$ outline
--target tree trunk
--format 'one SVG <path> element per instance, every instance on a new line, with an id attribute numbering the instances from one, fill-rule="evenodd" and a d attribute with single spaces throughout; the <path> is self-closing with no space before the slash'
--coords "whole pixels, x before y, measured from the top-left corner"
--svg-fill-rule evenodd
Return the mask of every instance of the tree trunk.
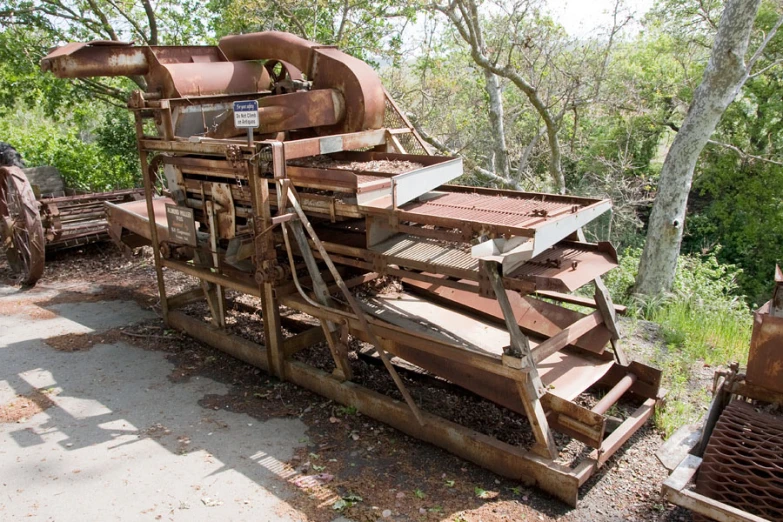
<path id="1" fill-rule="evenodd" d="M 487 92 L 489 100 L 489 117 L 493 143 L 494 161 L 494 172 L 499 176 L 503 178 L 509 178 L 510 170 L 503 118 L 504 114 L 502 95 L 498 78 L 494 73 L 486 69 L 483 69 L 486 84 L 485 88 Z"/>
<path id="2" fill-rule="evenodd" d="M 701 83 L 694 92 L 694 99 L 665 159 L 648 228 L 647 238 L 641 259 L 635 289 L 636 293 L 648 296 L 657 296 L 671 290 L 677 264 L 683 232 L 688 197 L 697 160 L 729 104 L 733 101 L 748 77 L 745 58 L 753 25 L 761 0 L 727 0 L 716 35 L 712 53 Z"/>

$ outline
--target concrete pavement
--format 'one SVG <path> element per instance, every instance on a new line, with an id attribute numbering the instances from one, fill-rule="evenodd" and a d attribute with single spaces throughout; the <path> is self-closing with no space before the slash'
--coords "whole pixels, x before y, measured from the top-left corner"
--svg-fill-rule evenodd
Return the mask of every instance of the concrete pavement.
<path id="1" fill-rule="evenodd" d="M 297 418 L 273 419 L 262 422 L 243 414 L 203 409 L 197 402 L 207 394 L 227 394 L 227 386 L 201 376 L 177 384 L 167 378 L 173 367 L 160 352 L 143 350 L 123 342 L 96 345 L 87 351 L 61 352 L 44 343 L 44 339 L 65 334 L 98 332 L 151 318 L 152 313 L 129 301 L 72 302 L 48 305 L 46 301 L 62 292 L 100 292 L 99 286 L 48 286 L 25 292 L 0 284 L 0 406 L 37 390 L 53 401 L 53 407 L 16 423 L 0 423 L 0 520 L 224 520 L 283 521 L 303 520 L 305 516 L 286 503 L 287 491 L 282 475 L 282 463 L 308 442 L 305 425 Z"/>

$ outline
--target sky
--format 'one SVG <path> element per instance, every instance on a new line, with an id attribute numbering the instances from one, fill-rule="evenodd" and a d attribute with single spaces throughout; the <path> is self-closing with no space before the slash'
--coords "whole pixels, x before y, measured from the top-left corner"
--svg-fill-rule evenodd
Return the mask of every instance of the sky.
<path id="1" fill-rule="evenodd" d="M 612 13 L 616 0 L 547 0 L 550 12 L 554 20 L 563 25 L 568 32 L 575 36 L 582 36 L 588 34 L 597 27 L 611 27 Z M 625 0 L 626 7 L 637 21 L 652 7 L 654 0 Z"/>

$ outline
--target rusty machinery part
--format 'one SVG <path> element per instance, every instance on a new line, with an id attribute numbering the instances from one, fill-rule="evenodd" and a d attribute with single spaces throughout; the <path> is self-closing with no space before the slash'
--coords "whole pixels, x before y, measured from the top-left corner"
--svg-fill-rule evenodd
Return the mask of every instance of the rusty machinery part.
<path id="1" fill-rule="evenodd" d="M 302 72 L 292 64 L 281 60 L 268 60 L 263 64 L 270 77 L 271 89 L 275 94 L 283 94 L 297 90 L 304 87 L 303 83 L 304 79 Z"/>
<path id="2" fill-rule="evenodd" d="M 776 267 L 775 276 L 775 285 L 772 299 L 754 312 L 754 319 L 749 351 L 746 375 L 747 383 L 777 393 L 783 394 L 783 320 L 783 275 L 778 267 Z"/>
<path id="3" fill-rule="evenodd" d="M 41 61 L 41 70 L 50 71 L 60 78 L 72 78 L 114 76 L 144 76 L 147 82 L 147 94 L 164 98 L 262 92 L 268 90 L 270 83 L 269 74 L 261 63 L 249 61 L 229 62 L 218 48 L 211 46 L 135 46 L 129 43 L 118 42 L 94 41 L 85 43 L 70 43 L 54 50 Z"/>
<path id="4" fill-rule="evenodd" d="M 25 285 L 34 285 L 43 274 L 45 258 L 43 229 L 38 206 L 34 193 L 23 171 L 17 167 L 0 167 L 0 228 L 2 245 L 11 269 L 18 274 L 20 282 Z"/>
<path id="5" fill-rule="evenodd" d="M 367 64 L 334 48 L 321 45 L 287 33 L 265 32 L 223 37 L 217 45 L 229 60 L 275 60 L 283 57 L 306 75 L 313 83 L 313 89 L 334 89 L 340 92 L 345 101 L 345 118 L 338 124 L 320 130 L 324 134 L 351 132 L 382 128 L 385 109 L 385 95 L 380 79 L 375 71 Z"/>
<path id="6" fill-rule="evenodd" d="M 736 399 L 725 408 L 709 440 L 696 481 L 696 492 L 747 512 L 773 520 L 783 520 L 783 417 L 765 412 L 748 403 Z"/>
<path id="7" fill-rule="evenodd" d="M 262 284 L 267 283 L 278 284 L 291 278 L 291 271 L 289 267 L 285 265 L 275 264 L 276 265 L 266 268 L 259 268 L 256 272 L 254 277 L 257 283 Z"/>
<path id="8" fill-rule="evenodd" d="M 267 132 L 290 130 L 297 128 L 317 127 L 319 134 L 345 133 L 382 128 L 385 111 L 385 94 L 378 75 L 369 65 L 334 48 L 322 46 L 287 33 L 277 32 L 263 32 L 221 38 L 219 47 L 201 46 L 148 46 L 138 47 L 123 43 L 97 41 L 86 43 L 70 43 L 53 51 L 41 61 L 41 68 L 63 78 L 106 76 L 144 76 L 147 86 L 145 98 L 180 98 L 188 96 L 251 94 L 270 94 L 270 73 L 261 61 L 281 61 L 284 57 L 291 67 L 283 66 L 293 82 L 298 71 L 303 72 L 312 85 L 314 99 L 302 104 L 308 93 L 294 93 L 269 96 L 265 104 L 273 119 L 290 121 L 285 128 L 273 125 Z M 223 129 L 211 137 L 227 137 L 233 132 Z M 285 97 L 298 94 L 301 99 L 289 100 Z"/>
<path id="9" fill-rule="evenodd" d="M 137 50 L 117 45 L 110 54 L 96 45 L 48 56 L 42 64 L 59 74 L 70 59 L 79 75 L 113 68 L 111 60 L 123 55 L 122 73 L 155 76 L 144 52 L 209 70 L 213 63 L 263 62 L 272 72 L 265 92 L 230 91 L 218 96 L 167 97 L 167 90 L 136 94 L 131 104 L 138 121 L 153 120 L 161 132 L 151 140 L 137 124 L 137 139 L 141 154 L 168 154 L 163 161 L 168 190 L 196 229 L 197 264 L 177 259 L 193 241 L 176 237 L 168 227 L 167 206 L 175 201 L 155 197 L 149 182 L 144 203 L 109 205 L 112 234 L 128 246 L 152 243 L 162 310 L 168 324 L 284 378 L 510 477 L 538 485 L 574 506 L 581 486 L 650 418 L 661 396 L 660 371 L 627 360 L 615 343 L 607 350 L 617 328 L 610 297 L 597 278 L 618 264 L 612 246 L 566 240 L 611 207 L 610 201 L 447 185 L 463 173 L 461 158 L 412 155 L 399 138 L 413 132 L 369 66 L 331 47 L 321 46 L 284 33 L 261 33 L 224 38 L 218 47 Z M 386 352 L 530 418 L 531 445 L 510 446 L 420 410 L 391 365 L 384 364 L 407 404 L 352 384 L 347 345 L 348 335 L 373 344 L 382 360 Z M 253 344 L 220 329 L 226 319 L 222 297 L 230 289 L 261 298 L 265 346 Z M 261 125 L 251 143 L 209 139 L 232 136 L 231 102 L 236 99 L 258 99 Z M 594 313 L 580 313 L 528 295 L 545 289 L 553 299 L 595 282 Z M 553 429 L 594 448 L 573 468 L 558 464 Z M 317 318 L 321 326 L 286 340 L 278 316 L 283 306 Z M 333 376 L 290 356 L 324 339 L 338 371 Z M 206 292 L 190 291 L 167 297 L 164 268 L 190 274 L 213 286 Z M 385 274 L 406 280 L 398 295 L 353 295 L 350 290 Z M 605 410 L 629 391 L 638 400 L 635 412 L 608 434 Z M 176 311 L 196 296 L 209 304 L 212 328 Z M 574 400 L 593 386 L 610 390 L 591 411 Z M 273 62 L 282 58 L 304 74 L 298 81 L 294 70 Z M 104 60 L 100 63 L 79 62 L 80 53 Z M 400 117 L 383 125 L 387 107 Z M 510 339 L 516 349 L 514 358 L 503 352 Z M 296 243 L 282 250 L 289 231 Z M 142 164 L 146 177 L 157 166 Z M 289 270 L 276 261 L 287 255 Z M 483 235 L 490 236 L 478 246 L 473 243 Z M 339 289 L 343 303 L 332 296 Z"/>
<path id="10" fill-rule="evenodd" d="M 121 203 L 133 201 L 143 197 L 143 189 L 123 189 L 115 191 L 80 194 L 65 196 L 43 198 L 39 200 L 41 222 L 44 230 L 46 252 L 76 247 L 109 239 L 105 203 Z"/>

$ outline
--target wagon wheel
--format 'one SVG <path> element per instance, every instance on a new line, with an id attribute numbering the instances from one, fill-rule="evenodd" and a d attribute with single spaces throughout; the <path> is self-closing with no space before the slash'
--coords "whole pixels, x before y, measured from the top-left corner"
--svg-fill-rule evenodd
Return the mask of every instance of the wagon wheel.
<path id="1" fill-rule="evenodd" d="M 45 257 L 45 245 L 42 225 L 39 212 L 39 206 L 32 189 L 23 171 L 17 167 L 0 167 L 0 243 L 5 253 L 12 271 L 18 274 L 20 282 L 25 285 L 34 285 L 43 274 Z"/>
<path id="2" fill-rule="evenodd" d="M 303 78 L 302 72 L 295 66 L 287 62 L 280 60 L 270 60 L 264 63 L 265 68 L 269 74 L 273 92 L 276 94 L 281 94 L 293 91 L 293 81 L 301 81 Z"/>

